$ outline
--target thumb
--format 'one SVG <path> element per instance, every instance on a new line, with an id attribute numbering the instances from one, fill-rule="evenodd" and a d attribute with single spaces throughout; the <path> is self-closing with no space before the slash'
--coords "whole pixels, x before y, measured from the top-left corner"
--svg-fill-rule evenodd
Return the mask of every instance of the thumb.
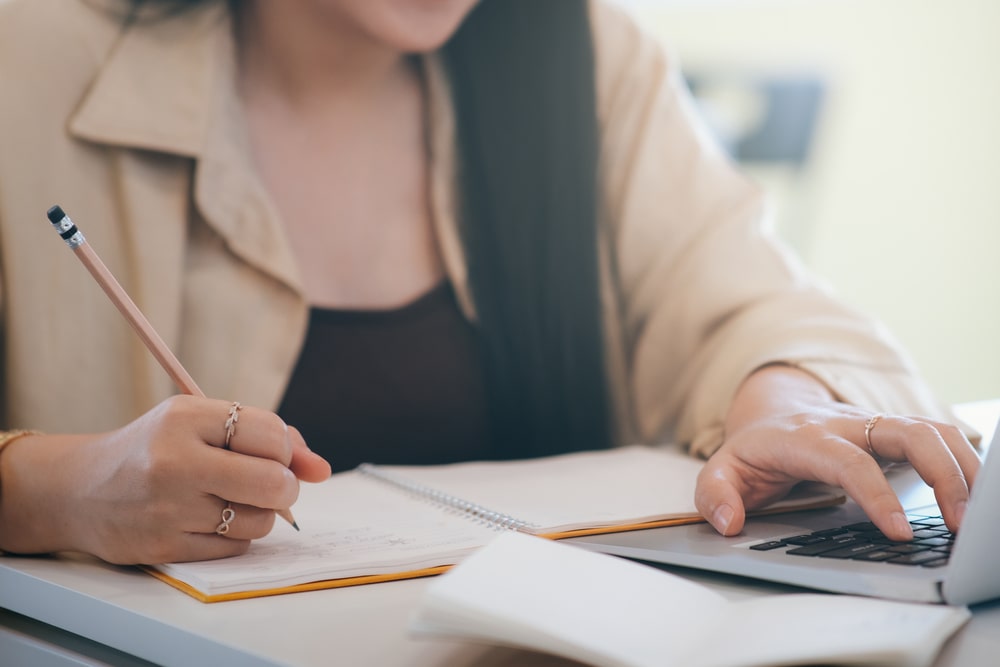
<path id="1" fill-rule="evenodd" d="M 295 427 L 287 426 L 288 437 L 291 445 L 292 455 L 289 467 L 298 479 L 307 482 L 320 482 L 326 480 L 331 474 L 331 467 L 328 462 L 310 449 L 305 442 L 300 432 Z"/>
<path id="2" fill-rule="evenodd" d="M 699 475 L 695 492 L 695 504 L 700 514 L 722 535 L 729 536 L 738 534 L 743 528 L 745 521 L 745 506 L 736 486 L 729 478 L 724 467 L 709 460 Z"/>

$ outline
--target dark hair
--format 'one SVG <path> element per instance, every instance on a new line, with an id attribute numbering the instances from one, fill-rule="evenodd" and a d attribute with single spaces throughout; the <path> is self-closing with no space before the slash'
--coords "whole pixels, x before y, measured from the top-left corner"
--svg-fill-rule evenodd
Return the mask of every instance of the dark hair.
<path id="1" fill-rule="evenodd" d="M 611 443 L 610 407 L 606 379 L 598 261 L 598 140 L 593 46 L 586 0 L 481 0 L 443 49 L 456 109 L 461 227 L 487 372 L 495 451 L 498 458 L 525 457 L 608 447 Z M 148 0 L 162 13 L 173 13 L 212 0 Z M 130 0 L 134 9 L 144 0 Z"/>
<path id="2" fill-rule="evenodd" d="M 604 357 L 597 249 L 598 184 L 598 138 L 593 49 L 587 3 L 583 0 L 482 0 L 444 48 L 457 114 L 463 240 L 467 251 L 471 283 L 486 354 L 499 455 L 526 456 L 609 447 L 611 438 Z"/>

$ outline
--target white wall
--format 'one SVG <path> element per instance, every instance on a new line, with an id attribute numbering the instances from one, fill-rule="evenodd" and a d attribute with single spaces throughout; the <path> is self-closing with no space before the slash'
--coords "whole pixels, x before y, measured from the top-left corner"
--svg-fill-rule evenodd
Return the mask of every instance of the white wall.
<path id="1" fill-rule="evenodd" d="M 779 230 L 799 249 L 807 263 L 823 276 L 846 300 L 879 317 L 901 339 L 941 397 L 953 402 L 1000 396 L 1000 38 L 1000 1 L 990 0 L 622 0 L 678 53 L 686 69 L 698 70 L 727 69 L 818 71 L 828 76 L 831 86 L 814 150 L 805 171 L 793 181 L 762 170 L 758 175 L 774 194 L 779 210 Z"/>

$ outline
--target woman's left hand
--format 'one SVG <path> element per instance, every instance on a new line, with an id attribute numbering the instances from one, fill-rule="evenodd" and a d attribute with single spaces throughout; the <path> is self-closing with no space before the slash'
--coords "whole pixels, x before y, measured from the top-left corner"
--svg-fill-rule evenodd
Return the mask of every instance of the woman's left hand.
<path id="1" fill-rule="evenodd" d="M 911 540 L 912 532 L 901 505 L 879 463 L 908 461 L 933 491 L 949 530 L 957 531 L 968 502 L 970 491 L 981 462 L 973 446 L 956 426 L 917 417 L 882 415 L 867 427 L 875 412 L 837 402 L 820 382 L 803 371 L 783 366 L 768 366 L 752 374 L 739 389 L 726 419 L 726 441 L 706 464 L 699 477 L 695 497 L 697 509 L 722 535 L 735 535 L 743 529 L 746 512 L 782 498 L 798 481 L 814 480 L 843 488 L 865 511 L 874 524 L 892 540 Z"/>

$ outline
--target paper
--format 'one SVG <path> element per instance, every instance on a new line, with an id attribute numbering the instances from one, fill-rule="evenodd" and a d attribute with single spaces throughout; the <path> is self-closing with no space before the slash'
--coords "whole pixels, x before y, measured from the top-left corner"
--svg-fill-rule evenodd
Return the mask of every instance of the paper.
<path id="1" fill-rule="evenodd" d="M 598 666 L 655 667 L 683 664 L 687 667 L 744 667 L 780 664 L 831 664 L 854 663 L 916 666 L 930 664 L 943 642 L 970 617 L 966 608 L 887 601 L 862 597 L 811 594 L 778 595 L 731 602 L 705 587 L 645 565 L 522 534 L 510 533 L 500 536 L 430 585 L 410 627 L 417 636 L 464 638 L 541 650 Z"/>

